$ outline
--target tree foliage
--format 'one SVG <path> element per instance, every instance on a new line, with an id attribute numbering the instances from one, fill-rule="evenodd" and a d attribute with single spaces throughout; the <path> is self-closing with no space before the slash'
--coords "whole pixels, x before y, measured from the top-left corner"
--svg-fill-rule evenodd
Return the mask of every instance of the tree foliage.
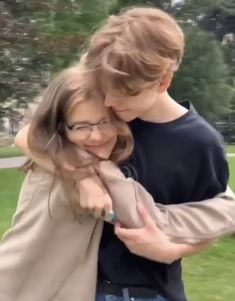
<path id="1" fill-rule="evenodd" d="M 102 20 L 108 16 L 109 6 L 114 2 L 110 0 L 88 0 L 84 1 L 76 0 L 60 0 L 42 1 L 30 0 L 26 1 L 20 0 L 16 1 L 9 0 L 5 1 L 0 1 L 0 24 L 1 28 L 0 61 L 0 103 L 10 103 L 16 99 L 18 104 L 23 104 L 32 100 L 41 88 L 41 85 L 46 84 L 54 72 L 66 67 L 79 57 L 79 52 L 84 46 L 85 42 L 93 30 L 99 25 Z"/>
<path id="2" fill-rule="evenodd" d="M 53 73 L 68 66 L 79 57 L 79 53 L 86 47 L 86 41 L 94 31 L 110 14 L 120 12 L 124 7 L 140 5 L 158 7 L 174 15 L 185 28 L 187 43 L 186 53 L 182 68 L 177 74 L 171 91 L 176 99 L 191 99 L 197 108 L 204 116 L 212 118 L 226 114 L 235 108 L 235 18 L 235 0 L 187 0 L 181 1 L 159 0 L 33 0 L 0 0 L 0 23 L 1 29 L 0 38 L 0 105 L 5 107 L 17 104 L 24 104 L 31 101 L 34 96 L 40 91 L 42 85 L 47 84 Z"/>
<path id="3" fill-rule="evenodd" d="M 187 28 L 186 53 L 181 67 L 175 78 L 171 92 L 177 100 L 190 99 L 198 111 L 207 118 L 211 120 L 229 113 L 230 111 L 230 105 L 233 95 L 233 90 L 228 81 L 229 70 L 227 65 L 224 62 L 223 53 L 219 43 L 215 40 L 213 35 L 193 27 Z"/>

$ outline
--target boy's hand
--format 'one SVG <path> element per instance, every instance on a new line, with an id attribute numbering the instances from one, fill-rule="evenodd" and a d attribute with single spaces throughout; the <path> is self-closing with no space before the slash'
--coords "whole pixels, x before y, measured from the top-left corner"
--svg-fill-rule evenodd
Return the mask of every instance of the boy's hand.
<path id="1" fill-rule="evenodd" d="M 131 253 L 159 262 L 166 263 L 171 263 L 174 259 L 174 243 L 171 242 L 166 234 L 161 231 L 156 225 L 154 221 L 145 208 L 140 204 L 138 204 L 138 208 L 139 214 L 144 223 L 144 227 L 137 229 L 130 229 L 122 228 L 121 223 L 116 223 L 115 228 L 115 233 L 119 239 L 123 241 Z"/>
<path id="2" fill-rule="evenodd" d="M 127 229 L 122 227 L 120 223 L 115 223 L 115 233 L 121 241 L 122 240 L 130 251 L 130 252 L 142 257 L 144 257 L 151 260 L 168 264 L 172 263 L 172 262 L 185 256 L 192 255 L 198 253 L 208 247 L 213 243 L 209 242 L 203 244 L 197 245 L 178 244 L 171 242 L 168 236 L 157 227 L 155 222 L 145 208 L 140 204 L 138 204 L 138 209 L 140 216 L 144 223 L 144 227 L 139 229 Z"/>

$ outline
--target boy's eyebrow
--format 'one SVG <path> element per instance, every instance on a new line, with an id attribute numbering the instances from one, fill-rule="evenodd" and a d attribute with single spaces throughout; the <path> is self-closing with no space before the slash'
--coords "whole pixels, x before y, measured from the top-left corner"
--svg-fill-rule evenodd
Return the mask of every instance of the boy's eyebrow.
<path id="1" fill-rule="evenodd" d="M 79 124 L 84 125 L 82 124 L 95 125 L 101 123 L 102 121 L 106 121 L 106 117 L 104 117 L 100 118 L 97 122 L 93 123 L 91 123 L 91 122 L 87 120 L 79 121 L 75 121 L 70 124 L 70 126 L 79 125 Z"/>

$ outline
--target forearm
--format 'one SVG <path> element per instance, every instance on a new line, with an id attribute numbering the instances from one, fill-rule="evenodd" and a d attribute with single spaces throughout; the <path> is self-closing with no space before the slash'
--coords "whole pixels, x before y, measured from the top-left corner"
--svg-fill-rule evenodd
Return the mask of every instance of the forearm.
<path id="1" fill-rule="evenodd" d="M 194 244 L 203 243 L 209 240 L 217 239 L 221 237 L 235 232 L 235 204 L 234 199 L 225 194 L 219 194 L 213 198 L 204 201 L 165 206 L 161 205 L 161 208 L 167 218 L 166 226 L 163 229 L 165 233 L 169 236 L 172 241 L 177 243 Z"/>
<path id="2" fill-rule="evenodd" d="M 168 241 L 166 246 L 162 247 L 162 248 L 159 253 L 159 243 L 158 246 L 156 241 L 152 249 L 149 245 L 147 255 L 146 257 L 144 252 L 141 256 L 142 256 L 155 261 L 160 262 L 167 264 L 170 264 L 182 258 L 189 256 L 196 255 L 204 251 L 214 244 L 215 240 L 211 241 L 209 241 L 206 243 L 194 245 L 185 244 L 181 244 L 171 243 Z"/>
<path id="3" fill-rule="evenodd" d="M 178 259 L 194 255 L 196 255 L 206 250 L 215 244 L 216 240 L 213 240 L 209 241 L 205 242 L 207 243 L 202 243 L 193 245 L 185 244 L 175 244 L 174 249 L 173 255 L 172 257 L 172 261 L 178 260 Z"/>

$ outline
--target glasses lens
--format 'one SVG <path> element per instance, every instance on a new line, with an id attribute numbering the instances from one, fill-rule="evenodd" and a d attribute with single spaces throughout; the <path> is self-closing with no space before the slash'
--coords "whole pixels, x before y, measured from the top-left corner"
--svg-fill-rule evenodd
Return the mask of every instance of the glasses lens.
<path id="1" fill-rule="evenodd" d="M 92 128 L 90 127 L 83 127 L 85 128 L 80 128 L 75 131 L 77 138 L 81 140 L 84 140 L 88 138 L 91 132 Z"/>
<path id="2" fill-rule="evenodd" d="M 113 127 L 110 123 L 106 122 L 98 125 L 98 129 L 102 132 L 105 132 L 113 130 Z"/>

